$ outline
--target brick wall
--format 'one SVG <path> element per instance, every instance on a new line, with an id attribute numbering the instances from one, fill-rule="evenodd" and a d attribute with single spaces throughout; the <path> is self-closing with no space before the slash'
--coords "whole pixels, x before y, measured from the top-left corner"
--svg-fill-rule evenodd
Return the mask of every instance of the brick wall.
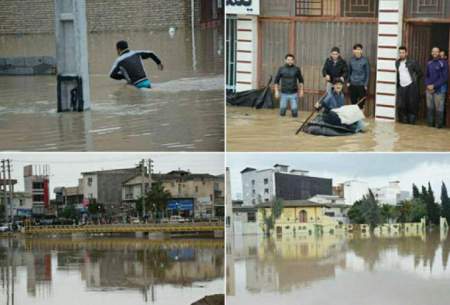
<path id="1" fill-rule="evenodd" d="M 152 31 L 150 30 L 166 29 L 170 26 L 182 27 L 190 26 L 191 13 L 190 8 L 191 0 L 129 0 L 125 1 L 101 0 L 86 0 L 88 25 L 88 32 L 143 30 Z M 54 0 L 0 0 L 0 34 L 25 34 L 52 33 L 54 30 Z M 197 19 L 199 19 L 200 5 L 200 1 L 196 0 L 195 6 Z"/>

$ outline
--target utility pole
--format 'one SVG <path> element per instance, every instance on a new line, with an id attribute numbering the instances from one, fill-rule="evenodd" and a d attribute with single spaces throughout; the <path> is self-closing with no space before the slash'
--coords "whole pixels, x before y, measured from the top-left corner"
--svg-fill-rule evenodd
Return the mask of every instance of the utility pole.
<path id="1" fill-rule="evenodd" d="M 141 180 L 142 178 L 141 185 L 142 203 L 142 207 L 144 222 L 146 222 L 146 218 L 145 197 L 145 161 L 146 160 L 142 159 L 140 165 L 141 163 Z"/>
<path id="2" fill-rule="evenodd" d="M 7 159 L 7 169 L 8 173 L 9 189 L 9 197 L 10 201 L 9 202 L 10 206 L 9 210 L 10 220 L 11 224 L 13 221 L 13 188 L 11 178 L 11 160 Z"/>
<path id="3" fill-rule="evenodd" d="M 6 178 L 5 165 L 5 161 L 3 158 L 1 161 L 2 186 L 3 194 L 3 203 L 4 207 L 5 217 L 6 219 L 7 213 L 7 202 L 6 185 Z"/>

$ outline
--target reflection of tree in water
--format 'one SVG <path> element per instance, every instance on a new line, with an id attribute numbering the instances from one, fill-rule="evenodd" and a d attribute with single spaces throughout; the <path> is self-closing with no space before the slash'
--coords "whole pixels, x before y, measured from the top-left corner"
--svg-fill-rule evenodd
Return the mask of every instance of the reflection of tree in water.
<path id="1" fill-rule="evenodd" d="M 428 266 L 431 271 L 434 263 L 436 253 L 441 243 L 440 239 L 438 234 L 428 234 L 424 241 L 419 237 L 380 238 L 376 237 L 372 237 L 368 239 L 355 239 L 348 242 L 349 249 L 364 260 L 368 266 L 369 270 L 373 270 L 376 264 L 381 258 L 382 253 L 390 250 L 394 251 L 397 250 L 398 255 L 405 257 L 406 256 L 414 256 L 414 267 L 418 267 L 421 263 L 424 266 Z M 447 239 L 443 245 L 443 261 L 447 262 L 450 248 L 449 242 Z"/>
<path id="2" fill-rule="evenodd" d="M 137 260 L 143 264 L 143 268 L 149 273 L 148 275 L 160 280 L 164 281 L 166 277 L 166 271 L 173 266 L 174 262 L 169 255 L 168 250 L 161 248 L 146 247 L 145 249 L 138 250 L 136 256 L 137 256 Z"/>
<path id="3" fill-rule="evenodd" d="M 442 263 L 445 271 L 447 269 L 449 257 L 450 255 L 450 237 L 447 231 L 447 236 L 443 242 L 442 247 Z"/>

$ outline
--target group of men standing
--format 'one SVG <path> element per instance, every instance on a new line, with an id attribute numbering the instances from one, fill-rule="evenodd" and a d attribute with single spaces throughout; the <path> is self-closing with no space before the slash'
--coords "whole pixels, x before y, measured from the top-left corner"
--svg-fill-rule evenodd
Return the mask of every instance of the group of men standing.
<path id="1" fill-rule="evenodd" d="M 348 63 L 342 58 L 338 47 L 333 47 L 323 66 L 322 74 L 326 82 L 326 97 L 322 101 L 330 101 L 330 99 L 343 100 L 342 84 L 347 85 L 352 105 L 357 103 L 362 110 L 365 104 L 359 102 L 367 95 L 370 77 L 370 64 L 368 58 L 363 55 L 363 46 L 356 43 L 353 47 L 353 55 Z M 408 57 L 407 48 L 402 46 L 399 50 L 399 57 L 396 62 L 397 80 L 397 98 L 398 120 L 403 123 L 415 124 L 418 116 L 420 96 L 420 84 L 423 74 L 418 63 Z M 425 76 L 427 111 L 427 124 L 441 129 L 444 125 L 445 99 L 448 90 L 449 68 L 445 51 L 435 46 L 431 51 L 432 58 L 427 64 Z M 304 79 L 300 68 L 295 65 L 295 56 L 288 53 L 285 57 L 285 64 L 279 68 L 275 78 L 275 97 L 280 99 L 280 115 L 285 117 L 288 103 L 293 117 L 298 117 L 298 99 L 304 97 Z M 342 103 L 332 103 L 340 107 Z"/>
<path id="2" fill-rule="evenodd" d="M 445 123 L 445 105 L 446 95 L 448 91 L 449 69 L 446 52 L 437 47 L 433 47 L 431 53 L 431 59 L 427 63 L 425 76 L 427 115 L 427 122 L 430 127 L 442 128 Z M 396 62 L 397 78 L 397 98 L 398 118 L 401 123 L 416 124 L 417 116 L 419 110 L 420 92 L 420 82 L 423 77 L 423 73 L 417 61 L 409 58 L 406 47 L 403 46 L 399 48 L 399 58 Z"/>

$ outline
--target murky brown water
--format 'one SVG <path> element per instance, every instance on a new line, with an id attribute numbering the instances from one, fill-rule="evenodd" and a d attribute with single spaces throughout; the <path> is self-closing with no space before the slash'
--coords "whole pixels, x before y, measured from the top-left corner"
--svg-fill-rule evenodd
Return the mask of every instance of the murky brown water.
<path id="1" fill-rule="evenodd" d="M 209 294 L 224 293 L 223 269 L 224 259 L 223 242 L 216 240 L 144 240 L 125 238 L 92 238 L 79 240 L 63 239 L 24 239 L 14 240 L 0 239 L 0 305 L 24 305 L 37 304 L 56 305 L 65 304 L 69 305 L 90 304 L 189 304 Z"/>
<path id="2" fill-rule="evenodd" d="M 227 304 L 232 305 L 300 304 L 305 305 L 346 305 L 350 304 L 373 305 L 425 304 L 438 305 L 447 304 L 450 297 L 450 240 L 447 236 L 441 237 L 438 233 L 425 236 L 369 238 L 327 236 L 321 237 L 310 236 L 283 238 L 278 240 L 259 238 L 255 236 L 235 238 L 227 247 Z"/>
<path id="3" fill-rule="evenodd" d="M 167 32 L 154 32 L 94 33 L 89 35 L 89 68 L 91 76 L 91 94 L 92 110 L 84 113 L 69 113 L 57 114 L 56 109 L 56 76 L 0 76 L 0 150 L 91 151 L 140 151 L 144 150 L 163 151 L 223 151 L 224 143 L 223 69 L 223 42 L 222 28 L 218 28 L 197 30 L 196 52 L 192 52 L 192 44 L 189 31 L 178 30 L 172 39 Z M 158 71 L 153 62 L 145 61 L 146 69 L 154 85 L 154 90 L 147 92 L 137 90 L 120 82 L 108 78 L 108 74 L 115 57 L 115 41 L 127 38 L 132 49 L 150 49 L 159 54 L 165 65 L 165 71 Z M 0 57 L 54 55 L 54 35 L 24 35 L 22 36 L 0 36 Z"/>
<path id="4" fill-rule="evenodd" d="M 257 110 L 241 107 L 227 107 L 227 151 L 234 151 L 450 151 L 450 129 L 436 129 L 421 125 L 414 126 L 387 122 L 379 122 L 372 120 L 367 120 L 370 129 L 365 133 L 342 137 L 334 137 L 314 136 L 303 133 L 295 135 L 296 131 L 310 113 L 300 113 L 300 117 L 295 119 L 288 116 L 281 118 L 278 114 L 278 110 Z"/>

